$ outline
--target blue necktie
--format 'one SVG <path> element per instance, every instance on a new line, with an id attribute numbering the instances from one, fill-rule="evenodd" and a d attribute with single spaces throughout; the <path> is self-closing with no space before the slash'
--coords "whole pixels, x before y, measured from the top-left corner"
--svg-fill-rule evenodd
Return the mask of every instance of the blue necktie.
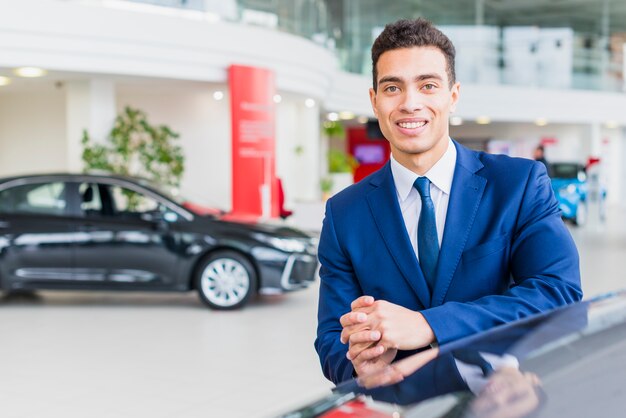
<path id="1" fill-rule="evenodd" d="M 435 211 L 434 205 L 430 195 L 430 181 L 425 177 L 418 177 L 414 183 L 414 187 L 416 188 L 420 195 L 422 203 L 418 226 L 418 232 L 417 236 L 419 263 L 423 273 L 431 291 L 434 287 L 435 277 L 439 251 L 438 235 L 437 235 Z"/>

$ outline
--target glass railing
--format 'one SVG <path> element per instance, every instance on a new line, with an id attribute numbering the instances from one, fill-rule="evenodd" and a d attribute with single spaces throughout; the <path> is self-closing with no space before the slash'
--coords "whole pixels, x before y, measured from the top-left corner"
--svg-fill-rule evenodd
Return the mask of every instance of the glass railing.
<path id="1" fill-rule="evenodd" d="M 432 19 L 451 38 L 457 48 L 457 78 L 465 83 L 517 85 L 535 87 L 613 91 L 624 91 L 623 75 L 624 65 L 623 51 L 626 35 L 617 33 L 603 37 L 596 33 L 585 33 L 567 28 L 555 28 L 532 26 L 512 26 L 500 28 L 495 26 L 473 24 L 473 0 L 454 3 L 461 8 L 466 8 L 470 13 L 453 19 L 450 14 L 429 12 L 429 0 L 393 2 L 393 7 L 377 8 L 374 0 L 357 1 L 350 0 L 125 0 L 129 3 L 203 13 L 215 20 L 222 20 L 264 27 L 304 37 L 336 53 L 341 67 L 346 71 L 360 74 L 371 75 L 370 47 L 373 40 L 382 29 L 383 23 L 393 21 L 400 17 L 414 17 L 421 6 L 421 14 Z M 93 0 L 94 3 L 122 2 L 118 0 Z M 454 25 L 446 24 L 454 20 Z"/>

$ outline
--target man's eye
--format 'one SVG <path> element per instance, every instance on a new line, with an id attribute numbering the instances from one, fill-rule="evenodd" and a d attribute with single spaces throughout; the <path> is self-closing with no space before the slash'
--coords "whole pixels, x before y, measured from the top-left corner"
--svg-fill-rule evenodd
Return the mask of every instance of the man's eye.
<path id="1" fill-rule="evenodd" d="M 423 85 L 423 89 L 428 90 L 432 90 L 436 88 L 437 86 L 434 84 L 430 83 Z"/>
<path id="2" fill-rule="evenodd" d="M 388 92 L 393 93 L 398 91 L 399 90 L 397 86 L 389 86 L 385 88 L 385 91 Z"/>

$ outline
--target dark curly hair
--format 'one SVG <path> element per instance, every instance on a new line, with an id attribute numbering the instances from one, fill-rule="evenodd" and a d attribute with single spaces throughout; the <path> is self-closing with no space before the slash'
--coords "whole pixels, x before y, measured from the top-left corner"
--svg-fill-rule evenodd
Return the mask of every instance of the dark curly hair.
<path id="1" fill-rule="evenodd" d="M 447 65 L 447 72 L 450 88 L 455 82 L 455 48 L 449 38 L 438 29 L 429 21 L 423 18 L 413 19 L 403 19 L 391 24 L 386 25 L 382 32 L 376 39 L 371 49 L 373 77 L 373 88 L 377 91 L 377 63 L 381 55 L 385 52 L 390 50 L 415 47 L 432 46 L 438 48 L 444 54 Z"/>

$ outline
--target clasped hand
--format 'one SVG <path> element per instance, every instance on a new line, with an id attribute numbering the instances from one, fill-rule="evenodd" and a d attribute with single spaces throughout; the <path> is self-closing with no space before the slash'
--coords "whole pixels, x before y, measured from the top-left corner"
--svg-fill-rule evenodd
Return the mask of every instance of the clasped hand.
<path id="1" fill-rule="evenodd" d="M 340 318 L 340 322 L 343 328 L 340 338 L 342 343 L 350 345 L 346 356 L 352 363 L 359 376 L 381 371 L 393 361 L 398 350 L 409 350 L 424 347 L 434 342 L 434 334 L 422 314 L 383 300 L 376 301 L 370 296 L 362 296 L 351 303 L 351 311 Z M 388 381 L 381 384 L 399 380 L 399 376 L 389 368 L 389 375 L 385 377 Z"/>

